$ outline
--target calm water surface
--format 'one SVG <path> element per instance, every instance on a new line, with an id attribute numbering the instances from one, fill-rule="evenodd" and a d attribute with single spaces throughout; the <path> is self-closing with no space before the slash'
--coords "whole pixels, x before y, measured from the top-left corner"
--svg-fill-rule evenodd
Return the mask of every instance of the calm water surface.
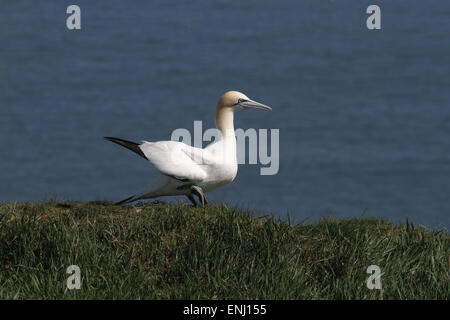
<path id="1" fill-rule="evenodd" d="M 448 228 L 450 224 L 450 67 L 450 1 L 379 1 L 382 12 L 382 31 L 370 31 L 365 27 L 367 1 L 167 1 L 75 1 L 82 9 L 82 31 L 68 31 L 65 25 L 67 1 L 47 1 L 3 0 L 0 7 L 0 201 L 44 201 L 52 196 L 60 200 L 119 200 L 147 187 L 155 173 L 153 168 L 134 154 L 102 140 L 102 136 L 115 136 L 133 140 L 167 140 L 175 128 L 193 129 L 193 120 L 202 120 L 205 129 L 214 126 L 213 117 L 216 102 L 222 93 L 233 88 L 273 107 L 273 112 L 245 111 L 236 114 L 236 128 L 280 128 L 280 170 L 276 176 L 259 176 L 259 165 L 241 165 L 236 180 L 227 187 L 210 193 L 210 200 L 252 209 L 297 221 L 322 217 L 384 217 L 396 223 L 405 223 L 406 218 L 431 228 Z"/>

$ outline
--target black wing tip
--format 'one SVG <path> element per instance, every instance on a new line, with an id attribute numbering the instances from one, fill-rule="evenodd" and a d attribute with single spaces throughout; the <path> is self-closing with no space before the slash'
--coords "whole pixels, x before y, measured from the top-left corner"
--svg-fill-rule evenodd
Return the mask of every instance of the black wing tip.
<path id="1" fill-rule="evenodd" d="M 113 137 L 104 137 L 104 139 L 115 143 L 120 145 L 136 153 L 145 159 L 148 159 L 140 148 L 140 144 L 135 142 Z"/>
<path id="2" fill-rule="evenodd" d="M 104 137 L 105 140 L 111 141 L 117 143 L 124 142 L 133 144 L 137 144 L 137 143 L 130 141 L 119 138 L 113 137 Z"/>
<path id="3" fill-rule="evenodd" d="M 106 136 L 108 137 L 104 137 L 105 140 L 108 140 L 114 142 L 123 142 L 135 145 L 141 145 L 138 143 L 133 141 L 122 139 L 121 138 Z"/>
<path id="4" fill-rule="evenodd" d="M 121 143 L 118 141 L 123 140 L 118 138 L 112 137 L 103 137 L 104 139 L 105 140 L 119 144 Z"/>

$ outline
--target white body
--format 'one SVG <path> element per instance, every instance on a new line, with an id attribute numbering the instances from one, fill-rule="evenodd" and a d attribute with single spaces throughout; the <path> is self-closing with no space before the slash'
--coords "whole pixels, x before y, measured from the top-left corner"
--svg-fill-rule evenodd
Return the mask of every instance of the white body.
<path id="1" fill-rule="evenodd" d="M 140 144 L 115 138 L 107 137 L 107 139 L 134 151 L 151 162 L 161 174 L 160 181 L 156 186 L 144 193 L 124 200 L 118 203 L 123 203 L 162 196 L 185 195 L 193 202 L 192 194 L 201 195 L 203 205 L 207 201 L 203 194 L 223 186 L 233 181 L 237 173 L 236 139 L 234 131 L 234 112 L 247 108 L 253 108 L 267 110 L 271 110 L 271 108 L 250 99 L 242 93 L 234 91 L 229 91 L 222 96 L 217 105 L 215 116 L 215 121 L 220 137 L 213 143 L 203 149 L 197 148 L 175 141 L 144 142 Z"/>
<path id="2" fill-rule="evenodd" d="M 219 140 L 212 143 L 203 149 L 192 147 L 181 142 L 171 141 L 149 142 L 145 141 L 139 146 L 149 161 L 162 173 L 157 186 L 140 197 L 142 198 L 151 198 L 160 196 L 177 195 L 188 195 L 192 192 L 188 189 L 181 186 L 193 184 L 201 188 L 205 192 L 209 192 L 225 185 L 233 181 L 236 176 L 238 169 L 236 151 L 236 140 L 233 129 L 232 133 L 224 134 Z"/>

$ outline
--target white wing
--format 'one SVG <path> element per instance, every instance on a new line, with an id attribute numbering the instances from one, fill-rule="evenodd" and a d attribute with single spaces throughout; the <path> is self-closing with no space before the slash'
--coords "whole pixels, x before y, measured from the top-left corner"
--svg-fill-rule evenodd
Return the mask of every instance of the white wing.
<path id="1" fill-rule="evenodd" d="M 193 182 L 203 181 L 206 177 L 206 173 L 201 166 L 202 162 L 203 149 L 195 148 L 180 142 L 174 141 L 168 141 L 150 142 L 144 141 L 139 147 L 152 164 L 162 173 L 180 180 L 187 180 Z"/>

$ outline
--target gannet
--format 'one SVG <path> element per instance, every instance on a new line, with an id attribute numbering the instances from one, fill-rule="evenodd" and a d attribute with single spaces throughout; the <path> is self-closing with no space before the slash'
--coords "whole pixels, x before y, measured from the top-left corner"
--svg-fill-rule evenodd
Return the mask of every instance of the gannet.
<path id="1" fill-rule="evenodd" d="M 155 187 L 141 194 L 134 195 L 116 203 L 117 205 L 129 203 L 139 200 L 167 196 L 185 195 L 191 201 L 194 206 L 198 205 L 194 198 L 195 194 L 202 206 L 208 203 L 205 193 L 226 185 L 233 181 L 236 176 L 238 167 L 237 163 L 236 142 L 233 119 L 234 112 L 249 108 L 272 110 L 270 107 L 250 99 L 242 93 L 235 91 L 228 91 L 218 101 L 215 114 L 215 122 L 218 133 L 218 138 L 204 149 L 194 147 L 178 141 L 163 141 L 153 142 L 143 141 L 141 144 L 134 142 L 112 137 L 105 137 L 105 139 L 111 141 L 131 150 L 150 162 L 161 173 L 159 184 Z"/>

